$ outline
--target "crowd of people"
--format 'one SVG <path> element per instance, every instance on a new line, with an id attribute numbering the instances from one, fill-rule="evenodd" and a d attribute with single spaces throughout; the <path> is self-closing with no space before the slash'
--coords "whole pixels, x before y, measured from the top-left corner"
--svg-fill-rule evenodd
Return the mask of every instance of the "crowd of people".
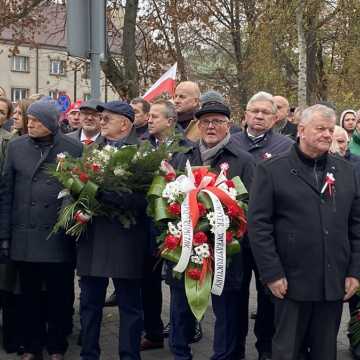
<path id="1" fill-rule="evenodd" d="M 206 165 L 218 171 L 223 163 L 229 164 L 229 177 L 239 176 L 249 192 L 248 209 L 248 232 L 242 241 L 241 253 L 233 258 L 226 271 L 225 288 L 220 296 L 212 295 L 212 308 L 215 318 L 212 360 L 245 360 L 250 316 L 255 319 L 254 331 L 259 360 L 336 360 L 336 343 L 344 302 L 349 302 L 350 313 L 357 313 L 360 269 L 360 112 L 350 109 L 343 112 L 337 121 L 336 111 L 330 103 L 317 104 L 306 108 L 291 108 L 285 97 L 258 91 L 249 100 L 242 119 L 233 119 L 225 97 L 213 89 L 202 94 L 197 83 L 187 81 L 179 83 L 171 100 L 158 99 L 151 104 L 141 98 L 103 103 L 95 99 L 73 102 L 63 117 L 56 103 L 46 97 L 36 96 L 13 104 L 4 96 L 0 98 L 0 293 L 3 321 L 3 347 L 8 352 L 18 352 L 22 360 L 39 360 L 46 349 L 52 360 L 64 360 L 68 345 L 67 338 L 73 331 L 74 281 L 79 281 L 81 332 L 78 339 L 81 360 L 98 360 L 101 354 L 99 340 L 104 306 L 118 306 L 120 315 L 118 355 L 120 359 L 141 359 L 141 352 L 164 347 L 164 341 L 168 337 L 170 350 L 176 360 L 190 360 L 192 356 L 190 344 L 202 339 L 201 321 L 196 320 L 187 302 L 183 280 L 173 276 L 173 265 L 159 258 L 156 240 L 157 230 L 146 213 L 146 197 L 142 194 L 98 191 L 97 200 L 122 209 L 136 208 L 137 223 L 128 229 L 117 220 L 102 216 L 94 217 L 78 241 L 62 232 L 51 233 L 64 200 L 58 196 L 62 187 L 47 171 L 48 164 L 55 164 L 59 153 L 80 157 L 83 151 L 110 145 L 118 148 L 147 141 L 155 148 L 176 138 L 186 150 L 172 155 L 171 162 L 175 169 L 183 170 L 187 161 L 194 166 Z M 162 280 L 170 287 L 170 322 L 165 325 L 162 320 Z M 249 315 L 250 284 L 254 273 L 256 281 L 257 312 Z M 360 346 L 351 346 L 353 357 L 360 360 Z M 105 299 L 110 278 L 116 291 Z"/>

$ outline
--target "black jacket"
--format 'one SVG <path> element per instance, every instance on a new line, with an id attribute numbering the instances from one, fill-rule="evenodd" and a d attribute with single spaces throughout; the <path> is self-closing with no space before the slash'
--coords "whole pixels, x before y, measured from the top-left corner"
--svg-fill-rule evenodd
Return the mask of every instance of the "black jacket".
<path id="1" fill-rule="evenodd" d="M 148 226 L 145 212 L 146 206 L 145 195 L 136 193 L 130 194 L 118 194 L 111 192 L 109 193 L 103 193 L 99 200 L 122 208 L 132 208 L 137 211 L 137 223 L 128 229 L 124 228 L 118 220 L 100 216 L 95 217 L 89 222 L 87 231 L 78 241 L 77 271 L 80 276 L 87 276 L 108 277 L 130 279 L 140 279 L 143 275 L 143 271 L 144 259 L 149 241 L 148 238 Z M 134 145 L 139 143 L 134 129 L 124 141 L 119 142 L 119 147 L 123 145 Z M 106 144 L 106 140 L 103 139 L 101 146 Z"/>
<path id="2" fill-rule="evenodd" d="M 297 301 L 335 301 L 343 298 L 345 277 L 350 276 L 360 278 L 360 198 L 359 187 L 353 167 L 344 159 L 331 155 L 325 156 L 323 178 L 316 183 L 319 174 L 316 162 L 305 159 L 295 144 L 287 153 L 261 163 L 257 166 L 249 204 L 249 233 L 250 243 L 262 281 L 268 283 L 284 277 L 289 281 L 287 297 Z M 323 194 L 319 193 L 327 173 L 333 173 L 335 177 L 335 192 L 330 196 L 327 191 Z"/>
<path id="3" fill-rule="evenodd" d="M 27 135 L 16 138 L 9 142 L 4 169 L 3 182 L 0 195 L 0 239 L 9 239 L 11 243 L 11 258 L 16 261 L 37 262 L 61 262 L 74 260 L 74 244 L 60 232 L 47 239 L 48 236 L 57 220 L 59 211 L 62 204 L 62 200 L 57 199 L 58 195 L 62 188 L 58 181 L 50 176 L 47 171 L 48 164 L 56 164 L 57 154 L 65 152 L 78 158 L 82 152 L 82 145 L 58 132 L 54 137 L 53 142 L 50 146 L 43 148 L 35 141 Z"/>
<path id="4" fill-rule="evenodd" d="M 360 182 L 360 156 L 353 154 L 348 150 L 347 151 L 345 155 L 345 159 L 349 161 L 354 167 L 359 180 Z"/>
<path id="5" fill-rule="evenodd" d="M 232 136 L 233 141 L 236 142 L 241 149 L 250 153 L 255 158 L 256 162 L 267 159 L 267 155 L 271 155 L 271 157 L 278 155 L 288 150 L 294 142 L 289 137 L 275 133 L 271 130 L 268 131 L 261 140 L 253 141 L 248 135 L 246 129 L 245 131 L 237 133 Z"/>
<path id="6" fill-rule="evenodd" d="M 149 137 L 148 126 L 147 124 L 139 127 L 134 128 L 136 129 L 136 133 L 139 140 L 144 140 L 148 138 Z"/>
<path id="7" fill-rule="evenodd" d="M 186 148 L 188 148 L 192 147 L 196 144 L 184 137 L 183 132 L 182 133 L 178 132 L 175 133 L 178 135 L 180 135 L 180 137 L 178 141 L 178 146 Z M 156 138 L 152 135 L 150 135 L 145 139 L 150 142 L 150 143 L 155 149 L 157 146 Z"/>
<path id="8" fill-rule="evenodd" d="M 229 164 L 228 176 L 230 179 L 236 176 L 239 176 L 248 190 L 249 192 L 252 185 L 254 166 L 254 161 L 251 155 L 238 148 L 231 139 L 228 144 L 220 150 L 210 166 L 218 172 L 220 172 L 220 165 L 225 162 Z M 242 274 L 242 256 L 240 252 L 231 258 L 231 262 L 228 269 L 227 268 L 225 283 L 225 290 L 237 290 L 241 288 Z M 183 170 L 188 159 L 193 167 L 203 165 L 198 144 L 196 144 L 184 154 L 177 154 L 172 161 L 173 166 L 177 169 Z M 174 265 L 167 262 L 166 277 L 166 282 L 174 286 L 183 286 L 183 281 L 179 281 L 173 278 L 172 273 L 172 269 Z"/>
<path id="9" fill-rule="evenodd" d="M 297 140 L 297 135 L 298 129 L 296 124 L 294 124 L 287 120 L 286 125 L 281 129 L 280 134 L 284 135 L 289 137 L 295 141 Z"/>

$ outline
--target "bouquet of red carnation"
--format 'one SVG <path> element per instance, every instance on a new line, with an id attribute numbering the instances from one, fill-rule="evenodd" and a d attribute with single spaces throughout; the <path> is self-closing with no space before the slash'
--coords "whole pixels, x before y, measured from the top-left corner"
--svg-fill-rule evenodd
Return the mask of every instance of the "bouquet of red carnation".
<path id="1" fill-rule="evenodd" d="M 141 192 L 145 195 L 154 177 L 158 170 L 162 160 L 168 158 L 171 152 L 183 151 L 175 142 L 168 144 L 162 144 L 155 149 L 148 142 L 144 142 L 139 145 L 131 145 L 118 148 L 107 145 L 100 149 L 94 147 L 86 149 L 81 158 L 74 158 L 67 154 L 62 153 L 57 156 L 57 165 L 49 167 L 49 173 L 58 180 L 65 188 L 60 192 L 59 198 L 70 195 L 66 204 L 59 213 L 58 221 L 53 228 L 53 232 L 63 229 L 70 235 L 78 237 L 85 231 L 88 223 L 95 216 L 105 216 L 118 219 L 123 226 L 127 228 L 136 223 L 135 216 L 130 210 L 118 209 L 117 207 L 101 203 L 96 196 L 99 190 L 111 192 L 129 193 L 136 192 Z"/>
<path id="2" fill-rule="evenodd" d="M 162 230 L 160 237 L 160 253 L 162 257 L 175 263 L 174 272 L 184 274 L 186 295 L 190 306 L 196 318 L 200 320 L 204 314 L 208 305 L 210 294 L 221 295 L 224 286 L 227 266 L 232 255 L 240 252 L 240 242 L 246 231 L 247 220 L 245 215 L 246 205 L 243 201 L 247 196 L 247 190 L 238 176 L 232 179 L 227 179 L 228 164 L 222 164 L 220 174 L 216 174 L 205 167 L 192 167 L 187 161 L 185 174 L 177 174 L 169 163 L 163 161 L 161 167 L 161 175 L 155 177 L 148 193 L 149 203 L 149 213 Z"/>

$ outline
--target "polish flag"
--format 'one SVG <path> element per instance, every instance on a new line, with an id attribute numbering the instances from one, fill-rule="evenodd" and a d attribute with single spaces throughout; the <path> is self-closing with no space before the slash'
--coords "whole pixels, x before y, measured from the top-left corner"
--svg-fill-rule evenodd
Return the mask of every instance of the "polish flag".
<path id="1" fill-rule="evenodd" d="M 175 63 L 172 67 L 157 80 L 143 96 L 143 97 L 146 101 L 150 102 L 157 97 L 162 94 L 166 92 L 170 94 L 172 96 L 174 95 L 176 79 L 177 63 Z"/>

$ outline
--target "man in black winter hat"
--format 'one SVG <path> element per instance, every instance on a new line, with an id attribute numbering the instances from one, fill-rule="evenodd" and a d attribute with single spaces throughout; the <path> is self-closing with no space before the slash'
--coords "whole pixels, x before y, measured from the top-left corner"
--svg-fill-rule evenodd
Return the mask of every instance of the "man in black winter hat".
<path id="1" fill-rule="evenodd" d="M 183 171 L 188 160 L 192 166 L 208 166 L 216 171 L 220 172 L 221 165 L 226 162 L 229 166 L 229 179 L 239 175 L 247 189 L 251 188 L 254 164 L 253 158 L 246 152 L 241 150 L 230 134 L 230 110 L 226 105 L 216 102 L 207 102 L 195 113 L 200 133 L 200 140 L 184 153 L 176 154 L 171 162 L 174 168 Z M 224 290 L 220 296 L 212 295 L 212 306 L 215 316 L 214 340 L 212 360 L 231 359 L 238 359 L 237 342 L 240 324 L 238 320 L 240 309 L 239 305 L 241 298 L 242 271 L 241 266 L 242 258 L 241 254 L 236 254 L 226 270 Z M 170 287 L 170 323 L 169 346 L 171 351 L 176 359 L 188 360 L 193 359 L 189 345 L 189 328 L 193 321 L 193 315 L 187 302 L 184 284 L 184 278 L 174 278 L 172 273 L 173 265 L 166 261 L 166 281 Z"/>
<path id="2" fill-rule="evenodd" d="M 16 264 L 19 270 L 20 285 L 22 292 L 22 311 L 25 353 L 21 360 L 30 360 L 42 358 L 43 343 L 41 294 L 45 283 L 47 294 L 47 331 L 46 348 L 52 360 L 61 360 L 67 348 L 66 333 L 69 306 L 67 293 L 71 292 L 73 267 L 75 252 L 74 242 L 65 238 L 61 232 L 48 237 L 57 219 L 61 204 L 58 194 L 63 187 L 47 173 L 47 166 L 56 162 L 58 153 L 67 153 L 73 156 L 81 156 L 82 146 L 71 139 L 62 135 L 58 129 L 59 112 L 52 102 L 38 101 L 29 106 L 28 113 L 28 134 L 13 140 L 9 143 L 4 168 L 0 197 L 0 240 L 2 252 L 10 248 L 10 257 Z"/>

